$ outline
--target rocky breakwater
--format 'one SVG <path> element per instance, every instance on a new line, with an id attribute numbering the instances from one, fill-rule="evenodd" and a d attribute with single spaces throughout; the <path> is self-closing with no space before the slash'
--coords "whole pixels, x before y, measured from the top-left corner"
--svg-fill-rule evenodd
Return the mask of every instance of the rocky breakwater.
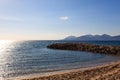
<path id="1" fill-rule="evenodd" d="M 47 46 L 47 48 L 54 49 L 67 50 L 81 51 L 85 51 L 89 52 L 98 53 L 110 54 L 115 55 L 120 55 L 120 46 L 110 46 L 98 45 L 83 43 L 55 43 L 57 44 L 52 44 Z"/>

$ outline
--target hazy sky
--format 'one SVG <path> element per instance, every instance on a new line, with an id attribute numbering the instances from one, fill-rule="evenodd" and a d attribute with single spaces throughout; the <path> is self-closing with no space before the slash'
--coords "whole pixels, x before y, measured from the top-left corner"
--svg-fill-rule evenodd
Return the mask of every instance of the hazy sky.
<path id="1" fill-rule="evenodd" d="M 48 39 L 61 39 L 67 36 L 71 35 L 80 36 L 84 34 L 105 34 L 116 35 L 120 35 L 120 0 L 0 0 L 0 39 L 15 39 L 19 40 L 24 39 L 43 39 L 41 40 Z"/>

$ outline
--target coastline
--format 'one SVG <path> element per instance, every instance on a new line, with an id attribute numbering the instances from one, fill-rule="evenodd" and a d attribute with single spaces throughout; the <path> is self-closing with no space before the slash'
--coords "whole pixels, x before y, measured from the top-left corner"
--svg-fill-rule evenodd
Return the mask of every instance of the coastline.
<path id="1" fill-rule="evenodd" d="M 102 80 L 104 79 L 113 80 L 113 78 L 118 79 L 120 79 L 120 77 L 119 78 L 118 74 L 120 75 L 120 61 L 116 61 L 118 62 L 112 62 L 105 64 L 103 64 L 96 66 L 81 68 L 67 70 L 63 70 L 59 71 L 51 72 L 44 74 L 34 74 L 23 76 L 10 79 L 7 80 L 84 80 L 82 79 L 89 80 Z M 111 78 L 110 76 L 111 74 Z"/>
<path id="2" fill-rule="evenodd" d="M 27 75 L 21 76 L 15 77 L 17 78 L 7 79 L 10 80 L 84 80 L 82 79 L 87 80 L 120 80 L 120 76 L 119 78 L 120 72 L 120 61 L 115 61 L 111 62 L 107 62 L 107 63 L 105 62 L 96 64 L 88 65 L 87 67 L 83 67 L 68 69 L 70 68 L 63 70 L 65 69 L 59 70 L 51 70 L 46 73 L 39 73 Z M 94 53 L 98 52 L 100 55 L 100 53 L 104 54 L 108 54 L 108 56 L 110 51 L 110 55 L 112 54 L 117 56 L 119 55 L 119 51 L 120 47 L 114 46 L 101 46 L 89 44 L 80 44 L 68 43 L 66 44 L 55 44 L 48 46 L 47 47 L 51 49 L 54 49 L 69 50 L 86 51 L 94 52 Z"/>

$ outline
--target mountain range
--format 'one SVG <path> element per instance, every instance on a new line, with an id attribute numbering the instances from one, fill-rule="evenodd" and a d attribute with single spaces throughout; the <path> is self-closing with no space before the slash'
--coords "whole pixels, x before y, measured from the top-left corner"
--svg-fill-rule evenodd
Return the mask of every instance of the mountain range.
<path id="1" fill-rule="evenodd" d="M 63 39 L 66 40 L 74 40 L 87 41 L 93 41 L 97 40 L 102 41 L 109 41 L 107 40 L 114 41 L 120 41 L 120 35 L 115 36 L 107 35 L 109 34 L 98 35 L 94 35 L 88 34 L 90 35 L 85 35 L 77 37 L 75 36 L 69 36 Z"/>

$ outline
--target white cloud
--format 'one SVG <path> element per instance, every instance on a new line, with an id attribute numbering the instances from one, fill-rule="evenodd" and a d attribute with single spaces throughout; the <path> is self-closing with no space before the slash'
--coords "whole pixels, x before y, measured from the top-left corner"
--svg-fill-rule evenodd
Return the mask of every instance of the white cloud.
<path id="1" fill-rule="evenodd" d="M 60 18 L 60 19 L 65 21 L 69 20 L 69 17 L 67 16 L 63 16 L 61 17 Z"/>

